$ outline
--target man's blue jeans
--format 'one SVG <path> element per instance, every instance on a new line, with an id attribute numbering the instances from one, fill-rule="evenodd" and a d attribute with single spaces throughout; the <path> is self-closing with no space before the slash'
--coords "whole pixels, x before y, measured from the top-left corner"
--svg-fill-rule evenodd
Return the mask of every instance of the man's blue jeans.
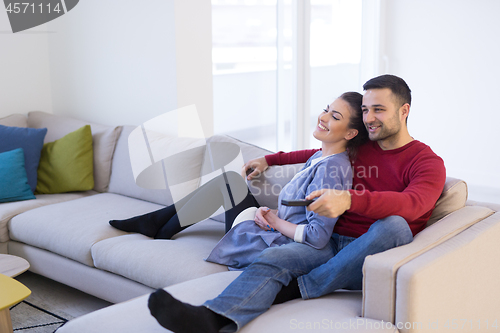
<path id="1" fill-rule="evenodd" d="M 331 293 L 339 289 L 345 289 L 358 290 L 362 289 L 362 267 L 366 256 L 378 253 L 411 242 L 413 238 L 412 233 L 406 221 L 398 216 L 393 216 L 376 221 L 365 234 L 357 238 L 333 234 L 329 244 L 319 251 L 307 245 L 299 243 L 292 243 L 277 247 L 268 248 L 215 299 L 207 301 L 204 305 L 213 311 L 234 321 L 239 329 L 252 320 L 269 309 L 283 285 L 288 285 L 293 278 L 298 278 L 298 282 L 303 299 L 314 298 Z"/>

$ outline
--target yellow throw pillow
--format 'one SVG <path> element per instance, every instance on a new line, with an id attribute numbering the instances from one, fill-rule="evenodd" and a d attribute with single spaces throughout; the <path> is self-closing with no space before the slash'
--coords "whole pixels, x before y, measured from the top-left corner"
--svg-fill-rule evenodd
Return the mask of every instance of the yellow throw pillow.
<path id="1" fill-rule="evenodd" d="M 93 156 L 92 135 L 90 125 L 86 125 L 53 142 L 44 144 L 41 154 L 38 170 L 38 180 L 35 194 L 49 194 L 90 190 L 94 187 L 93 166 Z"/>

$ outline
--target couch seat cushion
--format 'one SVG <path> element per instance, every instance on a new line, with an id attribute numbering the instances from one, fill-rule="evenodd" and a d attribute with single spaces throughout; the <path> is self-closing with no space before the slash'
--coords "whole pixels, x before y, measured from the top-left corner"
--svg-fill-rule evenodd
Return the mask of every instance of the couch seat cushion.
<path id="1" fill-rule="evenodd" d="M 361 313 L 361 292 L 340 291 L 330 295 L 305 301 L 301 300 L 296 300 L 273 306 L 265 313 L 242 328 L 240 332 L 244 333 L 253 332 L 271 332 L 275 333 L 300 331 L 315 332 L 323 331 L 332 332 L 376 332 L 397 333 L 398 329 L 389 323 L 359 317 Z M 131 333 L 140 332 L 169 332 L 160 326 L 150 314 L 147 306 L 148 294 L 130 301 L 114 305 L 75 319 L 69 322 L 59 329 L 57 333 L 86 333 L 109 332 Z M 231 282 L 241 273 L 233 271 L 210 275 L 205 277 L 189 281 L 166 288 L 173 296 L 185 302 L 196 305 L 202 304 L 207 300 L 215 297 Z"/>
<path id="2" fill-rule="evenodd" d="M 92 245 L 104 239 L 123 235 L 127 233 L 109 226 L 109 219 L 123 219 L 162 208 L 163 206 L 127 197 L 109 193 L 102 193 L 93 196 L 37 208 L 16 216 L 9 222 L 10 237 L 14 240 L 56 253 L 93 267 L 93 261 L 91 255 L 91 249 Z"/>
<path id="3" fill-rule="evenodd" d="M 87 192 L 59 194 L 53 194 L 49 195 L 45 194 L 35 196 L 36 200 L 23 201 L 3 203 L 0 204 L 0 242 L 5 242 L 9 240 L 8 222 L 15 216 L 29 210 L 44 206 L 72 200 L 95 194 L 98 192 L 92 191 L 85 191 Z"/>
<path id="4" fill-rule="evenodd" d="M 228 270 L 226 266 L 207 262 L 204 260 L 223 235 L 225 226 L 221 223 L 211 220 L 205 220 L 186 229 L 174 236 L 172 240 L 154 240 L 140 234 L 131 234 L 102 240 L 92 246 L 92 255 L 95 267 L 115 273 L 154 288 L 159 288 L 211 274 Z"/>

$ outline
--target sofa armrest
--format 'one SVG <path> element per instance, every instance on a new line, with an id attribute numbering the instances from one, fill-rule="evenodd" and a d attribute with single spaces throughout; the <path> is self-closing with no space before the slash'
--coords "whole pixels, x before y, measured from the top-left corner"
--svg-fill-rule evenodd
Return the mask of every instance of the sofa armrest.
<path id="1" fill-rule="evenodd" d="M 500 274 L 500 248 L 497 243 L 500 238 L 500 213 L 495 213 L 447 241 L 439 245 L 401 267 L 398 271 L 396 285 L 396 315 L 395 319 L 397 323 L 422 323 L 422 327 L 435 332 L 451 331 L 486 332 L 498 332 L 498 325 L 500 321 L 500 286 L 497 281 Z M 404 330 L 399 332 L 413 332 Z"/>
<path id="2" fill-rule="evenodd" d="M 364 317 L 386 321 L 394 323 L 395 319 L 396 289 L 396 282 L 398 269 L 412 260 L 451 238 L 466 229 L 478 222 L 495 213 L 491 209 L 479 206 L 466 206 L 446 216 L 439 221 L 417 234 L 412 242 L 406 245 L 367 257 L 365 260 L 363 268 L 363 307 L 362 314 Z"/>
<path id="3" fill-rule="evenodd" d="M 472 200 L 467 200 L 466 205 L 467 206 L 482 206 L 487 207 L 495 211 L 496 212 L 500 211 L 500 204 L 485 202 L 480 202 Z"/>

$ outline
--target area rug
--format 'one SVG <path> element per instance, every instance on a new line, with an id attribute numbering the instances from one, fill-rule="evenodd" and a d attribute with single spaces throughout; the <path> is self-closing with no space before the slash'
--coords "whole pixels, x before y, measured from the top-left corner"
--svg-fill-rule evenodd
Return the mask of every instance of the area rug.
<path id="1" fill-rule="evenodd" d="M 27 301 L 22 301 L 10 309 L 13 328 L 13 332 L 32 333 L 52 333 L 67 322 L 70 318 L 66 318 L 60 315 L 52 312 L 40 304 L 38 306 Z"/>

